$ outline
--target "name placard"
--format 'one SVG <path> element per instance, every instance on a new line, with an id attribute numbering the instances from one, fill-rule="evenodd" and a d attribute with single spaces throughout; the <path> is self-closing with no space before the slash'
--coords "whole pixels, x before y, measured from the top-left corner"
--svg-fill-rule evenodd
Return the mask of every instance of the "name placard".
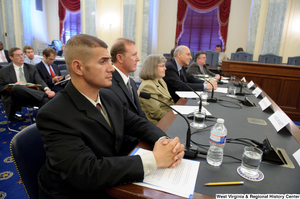
<path id="1" fill-rule="evenodd" d="M 257 97 L 262 93 L 262 90 L 258 87 L 257 87 L 253 90 L 252 94 L 256 95 L 254 96 Z"/>
<path id="2" fill-rule="evenodd" d="M 269 120 L 275 128 L 277 132 L 279 131 L 288 124 L 289 124 L 289 119 L 287 115 L 278 111 L 277 111 L 268 118 Z"/>
<path id="3" fill-rule="evenodd" d="M 262 110 L 263 111 L 271 105 L 271 103 L 267 97 L 264 97 L 259 103 L 260 106 Z"/>
<path id="4" fill-rule="evenodd" d="M 254 82 L 251 80 L 247 85 L 248 90 L 249 89 L 254 86 Z"/>

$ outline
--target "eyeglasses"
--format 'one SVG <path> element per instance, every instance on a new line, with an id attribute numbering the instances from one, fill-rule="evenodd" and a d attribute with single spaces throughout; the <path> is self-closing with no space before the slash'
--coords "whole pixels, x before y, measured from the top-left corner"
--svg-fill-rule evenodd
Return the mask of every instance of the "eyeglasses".
<path id="1" fill-rule="evenodd" d="M 14 57 L 19 58 L 20 57 L 24 57 L 24 55 L 22 54 L 14 54 L 13 58 Z"/>
<path id="2" fill-rule="evenodd" d="M 158 64 L 158 67 L 162 68 L 166 68 L 164 63 L 162 66 L 162 64 Z"/>

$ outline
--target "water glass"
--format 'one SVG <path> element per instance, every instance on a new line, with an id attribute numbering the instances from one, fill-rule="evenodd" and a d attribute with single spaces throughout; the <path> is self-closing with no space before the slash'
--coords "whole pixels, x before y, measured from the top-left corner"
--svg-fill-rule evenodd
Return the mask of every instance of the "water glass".
<path id="1" fill-rule="evenodd" d="M 200 95 L 200 96 L 202 100 L 202 105 L 208 105 L 207 99 L 208 97 L 208 93 L 206 92 L 202 92 Z"/>
<path id="2" fill-rule="evenodd" d="M 259 148 L 255 147 L 246 146 L 244 149 L 244 152 L 242 156 L 241 172 L 245 175 L 250 177 L 254 177 L 258 175 L 258 172 L 259 168 L 262 158 L 263 152 Z"/>
<path id="3" fill-rule="evenodd" d="M 228 94 L 231 95 L 235 95 L 236 93 L 236 87 L 234 86 L 229 86 L 228 89 Z"/>
<path id="4" fill-rule="evenodd" d="M 235 81 L 236 77 L 236 76 L 231 75 L 230 79 L 231 81 Z"/>
<path id="5" fill-rule="evenodd" d="M 199 109 L 195 109 L 194 112 L 194 118 L 192 127 L 199 129 L 206 127 L 205 122 L 205 117 L 206 113 L 205 110 L 203 110 L 199 111 Z"/>

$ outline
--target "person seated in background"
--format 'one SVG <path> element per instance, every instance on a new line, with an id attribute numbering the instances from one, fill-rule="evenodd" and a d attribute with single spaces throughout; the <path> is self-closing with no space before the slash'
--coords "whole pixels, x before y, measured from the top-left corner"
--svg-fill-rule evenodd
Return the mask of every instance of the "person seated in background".
<path id="1" fill-rule="evenodd" d="M 172 50 L 171 48 L 170 54 L 170 58 L 173 58 L 174 56 L 174 52 L 176 48 L 175 46 Z"/>
<path id="2" fill-rule="evenodd" d="M 237 48 L 236 52 L 244 51 L 242 47 L 238 47 L 240 48 Z"/>
<path id="3" fill-rule="evenodd" d="M 206 63 L 206 55 L 204 51 L 198 51 L 195 53 L 194 60 L 189 67 L 188 66 L 187 72 L 193 75 L 208 75 L 215 78 L 216 79 L 220 80 L 220 75 L 212 72 L 208 69 L 207 70 Z"/>
<path id="4" fill-rule="evenodd" d="M 66 84 L 61 85 L 63 84 L 53 85 L 56 83 L 69 77 L 70 76 L 69 74 L 65 77 L 62 76 L 60 70 L 56 64 L 54 64 L 54 61 L 56 56 L 56 52 L 54 49 L 50 48 L 46 48 L 43 52 L 43 60 L 36 64 L 36 67 L 40 75 L 45 82 L 48 86 L 49 88 L 55 92 L 59 92 L 59 91 L 64 89 L 65 85 Z"/>
<path id="5" fill-rule="evenodd" d="M 12 62 L 9 66 L 0 70 L 0 87 L 1 99 L 4 105 L 4 109 L 7 116 L 10 121 L 24 121 L 25 119 L 21 117 L 15 115 L 16 111 L 19 110 L 23 106 L 29 106 L 29 105 L 42 107 L 46 103 L 55 96 L 55 92 L 51 91 L 50 89 L 40 76 L 35 66 L 30 64 L 24 63 L 24 56 L 22 51 L 20 48 L 14 47 L 9 50 L 9 55 Z M 41 84 L 39 90 L 32 89 L 20 84 L 24 84 L 25 83 Z M 9 84 L 14 84 L 9 92 L 6 88 Z"/>
<path id="6" fill-rule="evenodd" d="M 65 44 L 63 44 L 61 45 L 61 49 L 62 50 L 58 51 L 57 56 L 64 57 L 64 52 Z"/>
<path id="7" fill-rule="evenodd" d="M 166 69 L 165 64 L 166 60 L 164 56 L 151 54 L 147 56 L 142 66 L 139 76 L 143 80 L 138 89 L 138 93 L 143 92 L 149 93 L 153 97 L 158 99 L 164 102 L 169 105 L 173 105 L 174 101 L 169 93 L 167 85 L 163 79 L 162 79 L 165 75 L 165 71 Z M 151 99 L 146 99 L 139 97 L 140 103 L 141 103 L 141 107 L 149 121 L 155 124 L 171 109 L 162 103 L 150 98 Z"/>
<path id="8" fill-rule="evenodd" d="M 219 52 L 219 61 L 218 65 L 221 66 L 222 66 L 222 61 L 226 61 L 227 59 L 227 57 L 225 53 L 220 51 L 222 51 L 221 45 L 216 45 L 215 50 L 215 52 Z"/>
<path id="9" fill-rule="evenodd" d="M 24 55 L 25 53 L 24 63 L 35 65 L 38 64 L 41 60 L 42 59 L 36 58 L 34 56 L 34 52 L 32 47 L 28 45 L 26 45 L 23 49 Z"/>
<path id="10" fill-rule="evenodd" d="M 6 62 L 10 63 L 11 61 L 10 57 L 9 59 L 8 51 L 4 49 L 3 43 L 0 41 L 0 62 Z"/>
<path id="11" fill-rule="evenodd" d="M 174 92 L 179 91 L 190 91 L 190 87 L 195 90 L 199 90 L 201 91 L 208 90 L 212 90 L 212 88 L 217 89 L 217 82 L 215 81 L 211 81 L 207 82 L 194 77 L 194 76 L 186 72 L 186 67 L 182 67 L 189 65 L 190 60 L 192 59 L 191 55 L 190 50 L 187 46 L 181 45 L 177 47 L 176 48 L 174 52 L 174 57 L 170 59 L 166 62 L 166 68 L 164 80 L 167 84 L 169 92 L 173 99 L 175 103 L 179 100 L 179 96 Z"/>
<path id="12" fill-rule="evenodd" d="M 65 49 L 65 56 L 67 67 L 72 78 L 64 90 L 58 93 L 56 97 L 38 111 L 36 123 L 42 138 L 46 152 L 46 160 L 39 173 L 38 180 L 40 198 L 58 198 L 73 199 L 86 198 L 90 199 L 97 198 L 109 198 L 105 189 L 123 184 L 143 180 L 145 176 L 154 173 L 158 167 L 175 167 L 180 163 L 184 155 L 184 147 L 177 138 L 167 139 L 166 134 L 158 127 L 126 108 L 115 93 L 108 89 L 102 89 L 112 85 L 112 74 L 115 69 L 110 62 L 110 56 L 105 42 L 91 35 L 79 34 L 68 39 Z M 122 139 L 124 134 L 135 136 L 149 144 L 153 148 L 153 152 L 140 155 L 127 156 L 122 149 Z"/>

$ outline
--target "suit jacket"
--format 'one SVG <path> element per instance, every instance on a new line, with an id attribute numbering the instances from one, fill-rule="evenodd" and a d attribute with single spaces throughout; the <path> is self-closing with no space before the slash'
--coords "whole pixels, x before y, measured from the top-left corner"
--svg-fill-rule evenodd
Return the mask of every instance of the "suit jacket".
<path id="1" fill-rule="evenodd" d="M 42 61 L 35 65 L 41 77 L 45 82 L 48 86 L 49 88 L 55 92 L 57 92 L 63 89 L 65 87 L 58 85 L 55 86 L 53 81 L 52 80 L 51 76 L 48 71 L 45 67 L 44 63 Z M 60 70 L 56 64 L 53 64 L 51 65 L 53 69 L 55 74 L 59 76 L 61 76 L 61 74 Z"/>
<path id="2" fill-rule="evenodd" d="M 0 88 L 1 98 L 4 105 L 4 108 L 6 112 L 6 115 L 9 116 L 11 107 L 11 98 L 10 93 L 6 91 L 6 88 L 8 84 L 15 83 L 17 82 L 17 79 L 13 64 L 12 62 L 10 65 L 5 68 L 0 69 Z M 24 75 L 28 83 L 40 84 L 42 86 L 41 89 L 43 91 L 37 92 L 35 91 L 37 90 L 33 90 L 32 92 L 39 93 L 42 97 L 44 94 L 44 88 L 47 87 L 46 83 L 43 81 L 34 65 L 26 64 L 25 62 L 23 66 L 24 71 Z"/>
<path id="3" fill-rule="evenodd" d="M 166 134 L 144 118 L 138 116 L 126 108 L 119 99 L 117 95 L 110 90 L 106 89 L 101 89 L 100 93 L 101 103 L 106 109 L 114 130 L 112 131 L 103 116 L 92 103 L 77 90 L 70 81 L 64 90 L 58 93 L 55 98 L 50 101 L 41 108 L 37 115 L 37 126 L 42 136 L 47 156 L 46 162 L 39 173 L 39 184 L 41 189 L 40 198 L 47 198 L 42 196 L 50 195 L 54 198 L 62 196 L 58 198 L 99 198 L 104 193 L 106 188 L 134 181 L 142 181 L 144 176 L 143 166 L 140 156 L 120 156 L 122 153 L 122 140 L 124 134 L 135 136 L 153 146 L 156 141 L 162 136 Z"/>
<path id="4" fill-rule="evenodd" d="M 10 60 L 8 53 L 8 50 L 3 50 L 7 61 L 9 63 L 11 62 L 11 58 Z"/>
<path id="5" fill-rule="evenodd" d="M 208 69 L 207 69 L 206 65 L 202 66 L 202 69 L 204 73 L 202 73 L 199 67 L 199 64 L 197 62 L 193 61 L 189 67 L 188 66 L 187 72 L 193 75 L 200 74 L 207 74 L 213 77 L 215 77 L 216 74 L 212 72 Z"/>
<path id="6" fill-rule="evenodd" d="M 164 102 L 169 105 L 173 105 L 174 103 L 173 99 L 169 93 L 167 85 L 163 79 L 158 80 L 160 81 L 152 80 L 146 80 L 142 81 L 142 82 L 138 89 L 138 94 L 141 92 L 145 92 L 150 93 L 152 98 L 153 97 L 159 99 L 159 100 Z M 150 98 L 151 99 L 146 99 L 139 97 L 140 103 L 141 103 L 141 107 L 149 121 L 155 124 L 163 117 L 170 108 L 165 105 L 162 103 Z"/>
<path id="7" fill-rule="evenodd" d="M 173 99 L 175 103 L 179 100 L 179 96 L 174 92 L 179 91 L 190 91 L 190 87 L 189 89 L 185 84 L 186 84 L 195 90 L 203 90 L 204 86 L 203 85 L 204 81 L 196 78 L 192 75 L 186 72 L 186 67 L 182 67 L 182 76 L 179 75 L 178 72 L 176 63 L 175 58 L 172 58 L 167 61 L 165 65 L 167 69 L 166 68 L 164 80 L 167 84 L 169 92 Z M 170 79 L 173 78 L 177 80 L 177 81 Z"/>
<path id="8" fill-rule="evenodd" d="M 112 86 L 106 88 L 104 89 L 109 89 L 111 90 L 118 96 L 125 106 L 133 112 L 142 117 L 147 118 L 141 108 L 140 102 L 137 93 L 137 86 L 135 82 L 132 78 L 130 78 L 130 82 L 133 90 L 134 100 L 132 100 L 132 98 L 129 93 L 127 87 L 124 82 L 121 76 L 117 70 L 116 70 L 111 74 L 113 74 L 112 81 Z"/>

